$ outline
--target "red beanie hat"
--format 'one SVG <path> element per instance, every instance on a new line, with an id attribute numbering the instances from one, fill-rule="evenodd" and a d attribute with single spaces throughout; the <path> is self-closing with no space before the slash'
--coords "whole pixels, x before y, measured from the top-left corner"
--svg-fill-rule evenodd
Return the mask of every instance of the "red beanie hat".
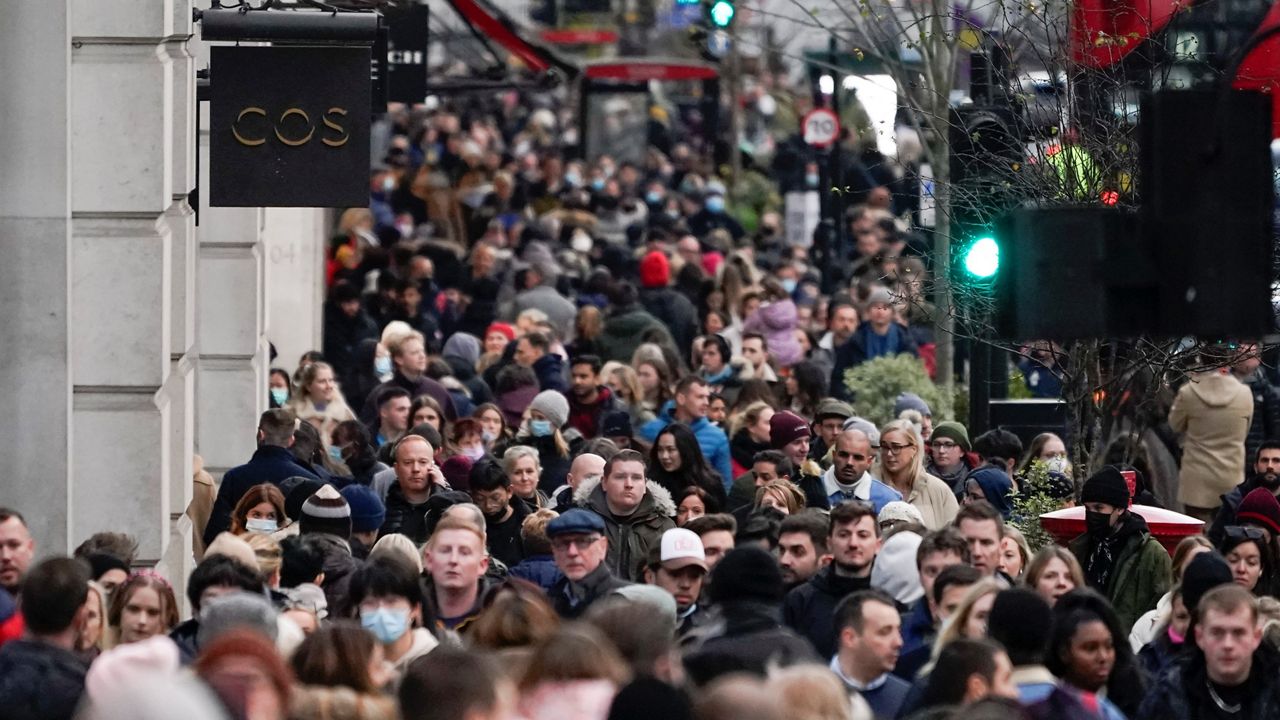
<path id="1" fill-rule="evenodd" d="M 770 435 L 771 445 L 778 450 L 798 439 L 810 437 L 811 433 L 808 422 L 799 416 L 789 411 L 774 413 L 770 421 Z"/>
<path id="2" fill-rule="evenodd" d="M 668 286 L 670 279 L 670 269 L 667 257 L 662 252 L 654 250 L 646 254 L 640 262 L 639 271 L 642 287 L 648 288 L 663 287 Z"/>
<path id="3" fill-rule="evenodd" d="M 509 324 L 500 322 L 493 322 L 487 329 L 485 333 L 486 337 L 490 334 L 496 332 L 502 333 L 510 341 L 515 339 L 515 328 Z"/>
<path id="4" fill-rule="evenodd" d="M 1238 507 L 1236 519 L 1239 524 L 1249 521 L 1267 528 L 1274 534 L 1280 535 L 1280 501 L 1268 490 L 1264 488 L 1256 488 L 1245 496 Z"/>

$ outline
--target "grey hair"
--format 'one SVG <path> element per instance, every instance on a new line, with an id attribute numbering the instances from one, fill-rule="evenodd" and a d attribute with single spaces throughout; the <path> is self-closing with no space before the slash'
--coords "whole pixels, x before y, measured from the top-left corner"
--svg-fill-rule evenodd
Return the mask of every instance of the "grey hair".
<path id="1" fill-rule="evenodd" d="M 517 462 L 524 457 L 532 457 L 539 472 L 542 470 L 538 453 L 535 448 L 525 445 L 516 445 L 508 448 L 505 452 L 502 458 L 502 465 L 504 473 L 510 475 L 514 469 Z"/>

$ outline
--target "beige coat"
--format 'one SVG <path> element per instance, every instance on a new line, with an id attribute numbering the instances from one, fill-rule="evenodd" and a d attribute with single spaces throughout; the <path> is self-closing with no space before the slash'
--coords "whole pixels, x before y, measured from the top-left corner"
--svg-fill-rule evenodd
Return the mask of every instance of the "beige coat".
<path id="1" fill-rule="evenodd" d="M 1178 500 L 1185 505 L 1200 508 L 1217 508 L 1221 503 L 1221 495 L 1227 493 L 1245 478 L 1245 441 L 1251 423 L 1254 405 L 1250 389 L 1230 374 L 1212 372 L 1196 375 L 1180 389 L 1170 412 L 1169 423 L 1174 431 L 1183 434 L 1183 453 Z"/>
<path id="2" fill-rule="evenodd" d="M 925 526 L 931 531 L 938 530 L 951 524 L 958 513 L 959 505 L 954 493 L 948 484 L 940 479 L 922 471 L 917 477 L 909 495 L 905 498 L 907 502 L 917 508 L 922 514 Z"/>
<path id="3" fill-rule="evenodd" d="M 203 468 L 203 459 L 198 455 L 193 455 L 193 495 L 186 512 L 192 523 L 192 532 L 193 556 L 197 562 L 203 559 L 205 547 L 202 539 L 210 517 L 216 494 L 214 478 Z"/>

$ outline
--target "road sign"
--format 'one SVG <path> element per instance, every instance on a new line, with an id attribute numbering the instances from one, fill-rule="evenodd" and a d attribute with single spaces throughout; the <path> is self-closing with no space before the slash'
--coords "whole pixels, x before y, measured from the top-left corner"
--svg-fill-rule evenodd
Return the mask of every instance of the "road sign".
<path id="1" fill-rule="evenodd" d="M 806 143 L 817 148 L 826 148 L 832 144 L 838 139 L 840 127 L 837 115 L 831 110 L 824 108 L 816 108 L 807 113 L 803 118 L 801 125 L 803 138 Z"/>

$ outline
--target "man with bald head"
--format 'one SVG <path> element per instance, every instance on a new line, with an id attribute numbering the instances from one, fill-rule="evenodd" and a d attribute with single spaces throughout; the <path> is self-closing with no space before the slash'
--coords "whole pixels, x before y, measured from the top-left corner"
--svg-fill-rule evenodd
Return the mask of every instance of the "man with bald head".
<path id="1" fill-rule="evenodd" d="M 566 477 L 566 484 L 557 489 L 552 496 L 552 506 L 557 512 L 562 514 L 574 506 L 573 497 L 575 491 L 584 482 L 590 479 L 598 479 L 602 477 L 606 462 L 603 457 L 592 453 L 582 453 L 575 458 Z"/>
<path id="2" fill-rule="evenodd" d="M 889 502 L 903 500 L 898 491 L 876 479 L 869 472 L 874 458 L 869 437 L 860 430 L 850 428 L 837 435 L 832 449 L 833 463 L 822 476 L 824 490 L 832 508 L 847 500 L 857 500 L 872 505 L 876 514 Z"/>
<path id="3" fill-rule="evenodd" d="M 434 449 L 429 441 L 419 435 L 407 435 L 395 444 L 393 469 L 396 479 L 388 490 L 386 498 L 386 518 L 379 532 L 380 536 L 395 533 L 404 534 L 420 545 L 428 540 L 426 516 L 428 501 L 432 495 L 449 487 L 434 459 Z"/>

